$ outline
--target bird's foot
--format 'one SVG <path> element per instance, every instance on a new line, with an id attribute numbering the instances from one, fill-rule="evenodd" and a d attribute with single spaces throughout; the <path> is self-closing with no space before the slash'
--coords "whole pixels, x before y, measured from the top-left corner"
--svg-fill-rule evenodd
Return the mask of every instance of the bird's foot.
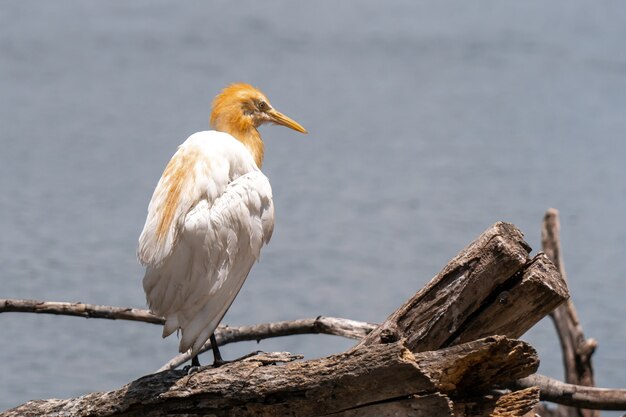
<path id="1" fill-rule="evenodd" d="M 219 360 L 215 359 L 212 365 L 215 368 L 221 367 L 223 365 L 232 362 L 230 361 L 223 360 L 221 359 Z"/>
<path id="2" fill-rule="evenodd" d="M 200 371 L 201 366 L 192 366 L 188 365 L 183 368 L 184 369 L 182 370 L 187 372 L 187 375 L 192 375 Z"/>

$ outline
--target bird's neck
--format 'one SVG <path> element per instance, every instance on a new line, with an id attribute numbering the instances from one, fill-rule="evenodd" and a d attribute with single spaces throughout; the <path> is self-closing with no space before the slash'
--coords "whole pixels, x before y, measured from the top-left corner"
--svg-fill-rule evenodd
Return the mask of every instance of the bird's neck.
<path id="1" fill-rule="evenodd" d="M 224 123 L 224 124 L 217 122 L 214 126 L 215 130 L 227 133 L 243 143 L 252 155 L 257 166 L 261 168 L 264 156 L 264 144 L 258 131 L 253 125 L 241 123 Z"/>
<path id="2" fill-rule="evenodd" d="M 262 166 L 264 155 L 264 144 L 258 131 L 256 128 L 252 128 L 245 132 L 241 132 L 231 133 L 231 135 L 237 139 L 245 145 L 252 155 L 256 164 L 260 169 Z"/>

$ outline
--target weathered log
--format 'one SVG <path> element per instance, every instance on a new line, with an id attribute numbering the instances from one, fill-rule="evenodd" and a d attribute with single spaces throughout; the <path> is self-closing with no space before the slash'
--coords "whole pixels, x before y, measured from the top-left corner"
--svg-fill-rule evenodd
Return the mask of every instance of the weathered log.
<path id="1" fill-rule="evenodd" d="M 565 379 L 567 383 L 591 387 L 595 387 L 591 357 L 597 346 L 597 342 L 593 339 L 586 339 L 584 335 L 572 300 L 571 299 L 551 312 L 550 316 L 555 326 L 562 350 L 565 375 Z M 562 256 L 560 240 L 560 225 L 558 209 L 551 208 L 545 213 L 542 225 L 542 249 L 555 265 L 566 283 L 567 277 Z M 600 412 L 593 410 L 584 410 L 560 406 L 558 414 L 565 417 L 600 417 Z"/>
<path id="2" fill-rule="evenodd" d="M 326 358 L 275 366 L 270 363 L 291 359 L 291 357 L 264 355 L 253 357 L 218 368 L 206 367 L 191 375 L 176 370 L 163 372 L 138 379 L 116 391 L 89 394 L 75 399 L 32 401 L 3 413 L 3 417 L 52 415 L 93 416 L 155 416 L 188 415 L 243 416 L 319 416 L 343 412 L 339 415 L 391 415 L 389 410 L 417 410 L 415 415 L 452 416 L 452 404 L 447 394 L 462 399 L 466 392 L 473 392 L 478 382 L 482 386 L 509 382 L 513 379 L 533 373 L 538 365 L 538 359 L 533 348 L 521 341 L 498 337 L 490 337 L 435 352 L 412 353 L 400 342 L 370 346 Z"/>
<path id="3" fill-rule="evenodd" d="M 517 338 L 521 336 L 540 320 L 565 301 L 569 295 L 565 283 L 553 264 L 543 253 L 540 253 L 524 266 L 522 271 L 514 276 L 501 287 L 494 290 L 490 297 L 483 304 L 479 312 L 467 320 L 464 330 L 451 344 L 460 343 L 489 335 L 498 334 L 513 338 Z"/>
<path id="4" fill-rule="evenodd" d="M 420 367 L 436 385 L 441 392 L 479 392 L 497 385 L 504 384 L 534 373 L 540 364 L 535 350 L 529 345 L 520 341 L 499 336 L 492 336 L 486 338 L 434 351 L 414 353 L 417 362 Z"/>
<path id="5" fill-rule="evenodd" d="M 435 350 L 458 343 L 494 334 L 499 334 L 514 338 L 522 334 L 568 297 L 567 287 L 549 260 L 541 254 L 531 261 L 529 255 L 530 247 L 523 239 L 522 233 L 513 225 L 499 222 L 486 231 L 453 259 L 446 266 L 431 282 L 391 315 L 381 326 L 373 331 L 361 342 L 360 346 L 387 342 L 405 338 L 408 348 L 414 351 Z"/>

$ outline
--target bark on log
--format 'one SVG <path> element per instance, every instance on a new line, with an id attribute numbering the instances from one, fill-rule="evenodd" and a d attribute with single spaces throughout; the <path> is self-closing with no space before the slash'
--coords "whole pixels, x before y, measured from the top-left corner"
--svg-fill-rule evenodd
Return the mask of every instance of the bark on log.
<path id="1" fill-rule="evenodd" d="M 540 254 L 532 261 L 529 256 L 530 247 L 523 239 L 522 233 L 513 225 L 499 222 L 486 231 L 451 261 L 446 266 L 433 280 L 387 319 L 381 326 L 370 333 L 359 345 L 363 346 L 406 338 L 407 347 L 414 351 L 434 350 L 493 334 L 500 334 L 516 339 L 569 296 L 566 285 L 552 264 L 544 255 Z"/>
<path id="2" fill-rule="evenodd" d="M 531 387 L 523 390 L 502 394 L 496 393 L 479 397 L 467 399 L 454 403 L 455 416 L 474 417 L 478 417 L 487 415 L 494 417 L 512 417 L 516 416 L 529 417 L 535 417 L 534 409 L 539 400 L 539 388 L 535 387 Z"/>
<path id="3" fill-rule="evenodd" d="M 430 394 L 426 395 L 413 395 L 406 399 L 399 399 L 392 402 L 386 402 L 371 404 L 332 414 L 333 417 L 396 417 L 400 416 L 415 417 L 452 417 L 453 404 L 447 396 L 442 394 Z"/>
<path id="4" fill-rule="evenodd" d="M 521 336 L 539 321 L 567 299 L 569 295 L 565 283 L 553 264 L 543 253 L 539 253 L 517 274 L 499 288 L 495 288 L 490 297 L 483 304 L 478 313 L 468 319 L 463 332 L 451 344 L 460 343 L 489 335 L 498 334 L 513 338 L 517 338 Z"/>
<path id="5" fill-rule="evenodd" d="M 511 339 L 501 336 L 493 336 L 439 350 L 415 353 L 416 362 L 435 384 L 441 392 L 479 392 L 494 386 L 504 384 L 508 381 L 513 381 L 536 372 L 539 362 L 536 352 L 532 346 L 518 340 Z"/>
<path id="6" fill-rule="evenodd" d="M 498 337 L 487 338 L 435 352 L 411 353 L 401 342 L 370 346 L 325 358 L 303 362 L 292 362 L 279 366 L 271 366 L 274 362 L 292 359 L 266 354 L 226 365 L 221 368 L 206 367 L 189 376 L 183 371 L 166 371 L 141 378 L 115 391 L 104 393 L 93 393 L 75 399 L 32 401 L 3 413 L 3 417 L 52 415 L 93 416 L 170 416 L 174 415 L 257 416 L 320 416 L 335 413 L 342 415 L 381 415 L 383 409 L 394 410 L 416 410 L 414 415 L 451 416 L 453 412 L 450 397 L 461 398 L 475 387 L 478 380 L 482 386 L 509 382 L 513 379 L 530 374 L 536 370 L 538 359 L 533 348 L 521 341 Z"/>

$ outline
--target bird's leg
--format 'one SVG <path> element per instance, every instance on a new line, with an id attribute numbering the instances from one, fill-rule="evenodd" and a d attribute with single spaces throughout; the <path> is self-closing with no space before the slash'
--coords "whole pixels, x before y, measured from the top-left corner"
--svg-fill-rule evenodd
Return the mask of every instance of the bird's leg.
<path id="1" fill-rule="evenodd" d="M 231 361 L 225 361 L 223 360 L 219 351 L 216 339 L 213 333 L 210 337 L 211 348 L 213 352 L 214 360 L 213 367 L 218 367 L 230 362 Z M 207 367 L 201 367 L 198 357 L 198 355 L 194 355 L 191 360 L 191 366 L 187 366 L 183 369 L 189 375 L 193 374 L 197 372 L 201 369 Z"/>
<path id="2" fill-rule="evenodd" d="M 183 368 L 183 371 L 187 372 L 188 375 L 191 375 L 199 371 L 201 366 L 198 357 L 198 355 L 194 355 L 191 359 L 191 365 L 188 365 Z"/>
<path id="3" fill-rule="evenodd" d="M 211 346 L 214 358 L 213 368 L 214 367 L 218 367 L 226 363 L 222 358 L 222 357 L 218 348 L 217 342 L 214 333 L 212 333 L 210 337 Z"/>
<path id="4" fill-rule="evenodd" d="M 262 351 L 256 351 L 236 359 L 227 361 L 223 359 L 219 350 L 217 342 L 214 334 L 211 334 L 210 338 L 211 348 L 213 353 L 214 359 L 213 367 L 216 368 L 228 363 L 236 362 L 240 360 L 254 356 L 260 353 Z M 201 368 L 204 369 L 207 367 L 201 367 L 198 359 L 197 355 L 192 358 L 191 367 L 185 367 L 184 370 L 187 370 L 189 375 L 198 372 Z"/>
<path id="5" fill-rule="evenodd" d="M 198 358 L 198 355 L 196 355 L 192 357 L 191 364 L 192 367 L 199 367 L 201 366 Z"/>

